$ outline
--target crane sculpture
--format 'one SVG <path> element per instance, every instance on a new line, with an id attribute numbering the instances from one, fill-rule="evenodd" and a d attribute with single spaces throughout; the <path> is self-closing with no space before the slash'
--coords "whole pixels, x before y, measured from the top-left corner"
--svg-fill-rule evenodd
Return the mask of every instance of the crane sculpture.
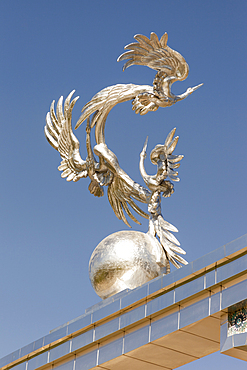
<path id="1" fill-rule="evenodd" d="M 189 71 L 189 67 L 182 55 L 168 46 L 167 45 L 168 36 L 166 32 L 159 40 L 156 34 L 152 32 L 149 40 L 146 36 L 138 34 L 134 36 L 137 42 L 125 46 L 125 49 L 131 49 L 119 56 L 118 61 L 127 60 L 123 67 L 123 71 L 132 65 L 142 65 L 158 71 L 153 82 L 153 86 L 145 85 L 123 84 L 119 84 L 107 87 L 96 94 L 82 109 L 82 114 L 75 126 L 75 130 L 89 117 L 94 114 L 91 124 L 91 128 L 95 126 L 95 136 L 97 144 L 105 141 L 104 131 L 106 119 L 110 111 L 116 104 L 132 100 L 132 108 L 137 114 L 144 115 L 150 111 L 155 111 L 160 107 L 168 107 L 184 99 L 191 94 L 203 84 L 200 84 L 194 87 L 189 87 L 182 95 L 174 95 L 171 91 L 172 84 L 177 81 L 182 81 L 187 78 Z"/>
<path id="2" fill-rule="evenodd" d="M 119 103 L 132 100 L 132 109 L 138 114 L 143 115 L 155 111 L 160 107 L 168 107 L 185 98 L 199 88 L 202 84 L 189 88 L 182 95 L 174 95 L 171 90 L 172 84 L 177 81 L 184 81 L 188 75 L 189 67 L 182 55 L 170 48 L 167 44 L 168 37 L 166 32 L 159 40 L 156 34 L 152 32 L 149 38 L 139 34 L 134 36 L 135 42 L 125 46 L 126 51 L 118 57 L 118 61 L 126 61 L 123 70 L 133 65 L 141 65 L 146 66 L 157 71 L 152 86 L 146 85 L 122 84 L 106 87 L 95 95 L 82 109 L 82 113 L 75 126 L 75 130 L 86 120 L 86 139 L 87 159 L 82 159 L 80 153 L 80 144 L 72 129 L 72 112 L 78 96 L 71 101 L 74 91 L 70 92 L 63 105 L 63 97 L 59 98 L 55 112 L 55 102 L 53 101 L 46 117 L 45 135 L 48 141 L 60 154 L 62 160 L 58 169 L 62 172 L 61 177 L 74 182 L 86 177 L 90 177 L 89 192 L 98 197 L 104 196 L 104 187 L 107 187 L 108 199 L 113 210 L 118 219 L 123 220 L 126 225 L 130 226 L 126 218 L 126 214 L 135 222 L 140 224 L 133 214 L 133 210 L 142 217 L 149 219 L 149 226 L 148 235 L 153 238 L 158 238 L 162 247 L 163 259 L 166 272 L 170 271 L 169 261 L 177 267 L 187 263 L 179 254 L 185 253 L 172 233 L 178 231 L 175 227 L 163 219 L 161 212 L 161 196 L 169 198 L 174 191 L 174 185 L 168 180 L 179 181 L 177 169 L 183 156 L 173 154 L 179 138 L 174 136 L 176 128 L 170 132 L 164 144 L 159 144 L 152 150 L 150 158 L 152 163 L 157 165 L 157 174 L 151 177 L 145 172 L 144 161 L 146 157 L 147 139 L 140 155 L 140 172 L 147 187 L 141 185 L 132 180 L 120 166 L 117 157 L 107 146 L 105 136 L 105 124 L 109 112 Z M 136 203 L 136 201 L 148 204 L 148 213 L 144 212 Z M 94 127 L 96 144 L 92 149 L 91 140 L 91 131 Z"/>

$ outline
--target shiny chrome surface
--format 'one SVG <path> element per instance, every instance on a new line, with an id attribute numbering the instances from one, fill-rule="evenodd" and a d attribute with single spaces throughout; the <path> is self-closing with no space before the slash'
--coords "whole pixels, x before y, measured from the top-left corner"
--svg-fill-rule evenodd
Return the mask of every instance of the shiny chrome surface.
<path id="1" fill-rule="evenodd" d="M 144 161 L 146 156 L 147 140 L 140 156 L 140 171 L 147 188 L 131 179 L 120 166 L 117 156 L 108 148 L 105 138 L 105 125 L 108 114 L 116 104 L 131 100 L 134 112 L 143 115 L 150 111 L 155 111 L 160 107 L 170 106 L 185 98 L 203 84 L 190 88 L 180 95 L 174 95 L 171 91 L 171 87 L 174 82 L 184 80 L 188 77 L 189 67 L 184 58 L 176 51 L 170 48 L 167 44 L 168 37 L 166 32 L 159 40 L 156 34 L 152 32 L 149 38 L 142 35 L 134 36 L 136 42 L 130 44 L 125 47 L 126 51 L 119 57 L 117 61 L 126 61 L 123 70 L 132 65 L 143 65 L 158 71 L 153 82 L 153 86 L 128 84 L 119 84 L 105 88 L 96 94 L 82 109 L 82 113 L 76 124 L 76 130 L 86 119 L 86 142 L 87 156 L 85 160 L 80 157 L 80 144 L 72 129 L 72 112 L 78 96 L 71 101 L 74 91 L 70 93 L 63 104 L 63 96 L 59 99 L 55 110 L 54 100 L 46 117 L 45 135 L 48 141 L 60 154 L 62 161 L 58 168 L 61 173 L 61 177 L 69 181 L 77 181 L 84 177 L 88 177 L 91 181 L 88 188 L 91 194 L 100 197 L 104 195 L 104 187 L 107 187 L 108 200 L 117 218 L 129 226 L 126 215 L 135 222 L 139 224 L 132 211 L 149 220 L 149 227 L 148 234 L 136 233 L 130 239 L 128 233 L 123 233 L 127 239 L 122 241 L 126 246 L 127 263 L 124 269 L 122 265 L 123 257 L 119 252 L 119 267 L 115 260 L 112 266 L 108 257 L 108 272 L 101 270 L 101 275 L 93 273 L 92 283 L 100 296 L 108 296 L 128 287 L 135 287 L 152 278 L 158 275 L 161 270 L 167 274 L 170 270 L 170 261 L 178 268 L 187 263 L 179 254 L 186 254 L 172 233 L 178 231 L 175 227 L 163 219 L 161 212 L 161 197 L 171 197 L 174 185 L 167 178 L 173 181 L 179 181 L 177 169 L 183 155 L 172 155 L 179 137 L 174 138 L 175 128 L 171 131 L 163 145 L 158 145 L 152 150 L 150 158 L 152 163 L 158 166 L 156 175 L 150 176 L 145 172 Z M 92 149 L 91 140 L 91 129 L 95 128 L 96 145 Z M 115 257 L 118 243 L 115 237 L 109 236 L 113 241 L 112 252 Z M 144 212 L 135 202 L 148 203 L 148 213 Z M 103 267 L 105 259 L 104 254 L 99 252 Z M 113 284 L 112 275 L 116 275 L 117 282 Z M 99 260 L 98 252 L 91 258 Z M 104 248 L 110 250 L 108 243 Z M 149 265 L 146 272 L 144 266 Z M 144 256 L 147 260 L 145 265 Z"/>
<path id="2" fill-rule="evenodd" d="M 176 129 L 175 127 L 168 135 L 165 141 L 164 145 L 159 144 L 151 151 L 150 158 L 151 162 L 157 165 L 157 171 L 156 175 L 151 176 L 146 173 L 144 162 L 146 156 L 147 138 L 140 156 L 140 172 L 145 183 L 151 191 L 151 195 L 148 206 L 149 218 L 149 229 L 148 233 L 154 237 L 158 237 L 167 259 L 166 264 L 167 269 L 166 273 L 170 272 L 169 261 L 177 268 L 181 267 L 181 264 L 187 264 L 187 261 L 176 253 L 184 254 L 186 253 L 180 246 L 179 242 L 171 232 L 178 232 L 177 228 L 172 225 L 163 219 L 161 212 L 161 195 L 164 197 L 170 197 L 173 192 L 173 184 L 169 181 L 165 179 L 169 178 L 174 181 L 180 181 L 176 169 L 180 166 L 180 162 L 184 155 L 173 155 L 173 151 L 175 150 L 179 137 L 174 137 Z"/>
<path id="3" fill-rule="evenodd" d="M 145 85 L 141 86 L 132 84 L 119 84 L 105 88 L 98 93 L 83 107 L 81 116 L 77 122 L 75 128 L 79 127 L 81 123 L 87 120 L 86 137 L 87 159 L 83 160 L 80 155 L 80 144 L 72 130 L 71 124 L 73 107 L 78 97 L 70 101 L 74 91 L 70 93 L 66 100 L 63 108 L 63 97 L 60 98 L 55 111 L 53 102 L 46 118 L 45 135 L 50 144 L 60 153 L 62 160 L 61 165 L 57 168 L 62 172 L 61 176 L 69 181 L 77 181 L 83 177 L 89 177 L 91 181 L 89 185 L 89 191 L 96 196 L 103 196 L 104 192 L 103 186 L 108 186 L 108 199 L 117 217 L 122 220 L 128 225 L 125 213 L 135 222 L 139 223 L 129 209 L 128 205 L 144 218 L 148 218 L 147 214 L 140 209 L 132 199 L 148 204 L 150 197 L 149 190 L 136 183 L 121 169 L 116 156 L 106 145 L 104 131 L 106 119 L 110 111 L 116 104 L 133 99 L 133 108 L 136 113 L 145 114 L 149 111 L 157 110 L 159 106 L 165 107 L 173 104 L 189 95 L 201 85 L 189 89 L 182 95 L 175 95 L 171 93 L 171 85 L 176 81 L 182 81 L 187 77 L 189 69 L 185 59 L 176 51 L 167 46 L 168 37 L 166 33 L 159 40 L 156 34 L 151 32 L 150 39 L 142 35 L 134 36 L 136 43 L 129 44 L 124 48 L 130 50 L 121 55 L 117 61 L 128 60 L 124 65 L 124 69 L 134 64 L 147 66 L 158 71 L 152 86 Z M 92 151 L 90 137 L 90 130 L 95 126 L 95 136 L 97 144 Z M 99 161 L 94 160 L 94 153 L 99 156 Z"/>
<path id="4" fill-rule="evenodd" d="M 100 242 L 92 254 L 89 264 L 89 276 L 92 284 L 97 294 L 102 298 L 106 298 L 118 292 L 127 288 L 132 289 L 156 277 L 165 271 L 166 260 L 161 247 L 157 240 L 148 234 L 135 231 L 121 231 L 110 235 Z"/>
<path id="5" fill-rule="evenodd" d="M 166 32 L 159 40 L 156 34 L 152 32 L 149 39 L 143 35 L 135 35 L 134 37 L 137 42 L 129 44 L 125 47 L 128 51 L 119 56 L 118 61 L 128 60 L 124 65 L 123 70 L 132 65 L 143 65 L 158 71 L 153 82 L 153 86 L 145 85 L 123 84 L 119 84 L 105 88 L 95 95 L 82 109 L 82 114 L 77 123 L 75 128 L 77 129 L 91 114 L 95 113 L 92 120 L 92 127 L 96 124 L 95 135 L 97 143 L 105 142 L 104 130 L 106 119 L 110 111 L 116 104 L 131 100 L 133 105 L 132 109 L 137 113 L 143 115 L 150 111 L 155 111 L 160 107 L 165 107 L 170 106 L 183 99 L 184 99 L 202 85 L 202 83 L 192 88 L 188 88 L 185 93 L 178 95 L 174 95 L 171 91 L 172 84 L 177 81 L 182 81 L 186 79 L 190 68 L 181 54 L 167 46 L 168 36 Z"/>
<path id="6" fill-rule="evenodd" d="M 84 177 L 89 177 L 91 181 L 89 185 L 89 190 L 91 194 L 100 197 L 104 195 L 104 187 L 108 186 L 108 196 L 109 202 L 118 218 L 130 226 L 123 211 L 135 222 L 140 224 L 133 215 L 128 206 L 129 206 L 141 216 L 148 219 L 149 216 L 135 203 L 133 199 L 143 203 L 148 203 L 151 194 L 149 190 L 134 181 L 124 172 L 120 166 L 116 155 L 103 143 L 95 145 L 93 150 L 91 144 L 91 133 L 90 120 L 88 119 L 86 130 L 86 141 L 87 157 L 84 161 L 80 155 L 80 144 L 73 132 L 71 124 L 73 107 L 78 97 L 71 100 L 74 91 L 72 91 L 66 99 L 63 108 L 63 96 L 59 99 L 55 113 L 54 102 L 52 102 L 50 110 L 47 114 L 46 120 L 45 133 L 48 142 L 60 153 L 62 160 L 58 169 L 62 172 L 61 177 L 75 182 Z M 97 162 L 95 159 L 95 154 L 100 158 Z"/>

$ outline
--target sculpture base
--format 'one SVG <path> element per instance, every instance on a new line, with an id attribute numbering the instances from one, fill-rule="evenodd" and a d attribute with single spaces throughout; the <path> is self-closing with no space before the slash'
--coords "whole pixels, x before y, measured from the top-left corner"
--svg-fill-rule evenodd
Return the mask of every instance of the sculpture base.
<path id="1" fill-rule="evenodd" d="M 98 244 L 91 257 L 89 264 L 89 274 L 90 280 L 94 289 L 99 296 L 104 299 L 110 296 L 128 288 L 133 289 L 145 283 L 162 274 L 166 273 L 166 262 L 165 255 L 162 248 L 157 239 L 146 233 L 126 230 L 114 233 L 108 236 Z"/>

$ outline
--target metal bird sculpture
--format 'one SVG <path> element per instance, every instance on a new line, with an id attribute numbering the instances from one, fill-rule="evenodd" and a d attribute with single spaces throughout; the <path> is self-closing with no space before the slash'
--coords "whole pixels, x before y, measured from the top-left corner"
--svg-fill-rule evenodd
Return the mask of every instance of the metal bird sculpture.
<path id="1" fill-rule="evenodd" d="M 135 35 L 134 37 L 137 42 L 125 46 L 126 52 L 119 56 L 118 61 L 127 60 L 124 65 L 123 70 L 132 65 L 142 65 L 158 71 L 153 82 L 153 86 L 145 85 L 123 84 L 119 84 L 105 88 L 99 92 L 83 107 L 81 116 L 76 124 L 75 130 L 89 117 L 94 114 L 91 124 L 91 128 L 95 126 L 95 136 L 97 144 L 101 143 L 105 143 L 105 136 L 104 132 L 106 119 L 110 111 L 116 104 L 132 100 L 132 108 L 135 112 L 143 115 L 150 111 L 155 111 L 160 107 L 168 107 L 185 98 L 199 88 L 202 84 L 197 85 L 193 88 L 189 87 L 186 92 L 180 95 L 174 95 L 171 91 L 172 84 L 177 81 L 182 81 L 187 78 L 189 71 L 188 65 L 181 54 L 167 46 L 168 36 L 166 32 L 159 40 L 156 34 L 152 32 L 149 39 L 143 35 Z"/>
<path id="2" fill-rule="evenodd" d="M 61 172 L 61 177 L 75 182 L 84 177 L 89 177 L 91 181 L 88 188 L 91 194 L 100 197 L 104 195 L 103 186 L 108 186 L 108 199 L 118 219 L 122 220 L 130 227 L 123 211 L 136 223 L 141 224 L 129 210 L 128 205 L 140 215 L 145 218 L 149 218 L 148 214 L 138 207 L 133 200 L 134 199 L 143 203 L 147 203 L 151 194 L 149 190 L 133 181 L 121 168 L 115 154 L 104 143 L 98 144 L 92 150 L 90 135 L 91 130 L 89 117 L 86 129 L 86 140 L 87 156 L 86 161 L 82 159 L 80 153 L 80 145 L 78 140 L 72 130 L 71 122 L 72 118 L 72 111 L 78 97 L 70 101 L 74 91 L 72 91 L 66 98 L 63 109 L 63 97 L 60 98 L 57 104 L 56 114 L 54 108 L 54 101 L 52 102 L 50 110 L 47 114 L 46 118 L 45 135 L 49 143 L 59 152 L 62 159 L 60 166 L 58 168 Z M 95 160 L 94 153 L 99 157 L 99 161 Z"/>
<path id="3" fill-rule="evenodd" d="M 133 36 L 137 42 L 125 46 L 126 51 L 119 57 L 118 61 L 127 60 L 122 70 L 132 65 L 142 65 L 147 66 L 157 71 L 154 81 L 153 86 L 128 84 L 119 84 L 105 88 L 98 93 L 83 107 L 81 115 L 74 128 L 78 128 L 87 119 L 86 134 L 87 159 L 83 160 L 80 154 L 80 144 L 73 132 L 71 124 L 72 118 L 72 111 L 78 97 L 71 100 L 74 90 L 70 93 L 63 104 L 63 97 L 59 98 L 55 112 L 54 100 L 46 117 L 45 135 L 49 143 L 60 153 L 62 160 L 58 169 L 62 172 L 61 177 L 74 182 L 85 177 L 89 177 L 91 181 L 88 188 L 91 194 L 100 197 L 104 195 L 104 186 L 107 186 L 108 200 L 117 218 L 124 221 L 126 225 L 130 226 L 126 218 L 125 213 L 135 222 L 141 224 L 134 216 L 129 207 L 142 217 L 149 218 L 149 228 L 148 235 L 152 238 L 158 237 L 163 250 L 166 269 L 169 273 L 171 261 L 176 267 L 188 263 L 176 253 L 186 253 L 179 247 L 179 243 L 172 233 L 178 231 L 175 227 L 163 219 L 161 212 L 161 195 L 168 198 L 173 192 L 173 184 L 167 180 L 168 176 L 172 181 L 179 181 L 176 170 L 183 156 L 177 156 L 172 154 L 177 144 L 178 137 L 173 139 L 175 129 L 171 131 L 163 145 L 157 145 L 151 153 L 151 162 L 157 165 L 157 174 L 153 176 L 147 175 L 144 165 L 144 160 L 146 156 L 147 140 L 140 155 L 140 171 L 147 188 L 133 181 L 120 167 L 117 157 L 108 147 L 105 140 L 105 124 L 108 114 L 116 104 L 130 100 L 132 100 L 134 112 L 143 115 L 150 111 L 155 111 L 160 107 L 168 107 L 185 98 L 203 84 L 190 88 L 180 95 L 174 95 L 171 91 L 172 84 L 176 81 L 182 81 L 187 77 L 189 68 L 184 58 L 177 52 L 167 46 L 167 37 L 166 33 L 159 39 L 155 33 L 151 33 L 150 39 L 142 35 Z M 135 201 L 148 204 L 148 214 L 138 207 Z M 95 126 L 95 133 L 96 145 L 92 149 L 91 142 L 91 130 Z"/>
<path id="4" fill-rule="evenodd" d="M 171 232 L 178 232 L 177 228 L 163 219 L 161 212 L 161 195 L 164 197 L 170 197 L 173 192 L 173 185 L 167 178 L 177 182 L 180 181 L 177 170 L 184 155 L 173 155 L 176 146 L 179 138 L 178 136 L 174 138 L 176 127 L 169 134 L 166 139 L 164 145 L 159 144 L 151 151 L 150 158 L 151 162 L 157 166 L 157 171 L 156 175 L 151 176 L 146 173 L 144 162 L 146 156 L 147 138 L 142 151 L 140 154 L 140 165 L 139 163 L 140 172 L 145 183 L 151 191 L 151 195 L 148 206 L 149 218 L 149 228 L 148 233 L 155 238 L 157 236 L 164 250 L 167 260 L 171 262 L 177 268 L 182 264 L 188 263 L 180 256 L 176 253 L 185 254 L 185 251 L 179 247 L 180 243 Z M 170 267 L 168 263 L 167 268 L 167 273 L 170 272 Z"/>
<path id="5" fill-rule="evenodd" d="M 86 133 L 86 142 L 87 156 L 86 161 L 82 159 L 80 153 L 80 144 L 73 132 L 71 124 L 72 118 L 72 111 L 78 97 L 71 100 L 74 91 L 72 91 L 65 100 L 63 108 L 63 97 L 60 97 L 55 112 L 53 100 L 50 110 L 46 115 L 45 135 L 49 143 L 59 152 L 62 159 L 60 166 L 57 168 L 62 172 L 61 177 L 67 180 L 76 182 L 82 178 L 89 177 L 91 181 L 88 188 L 91 194 L 99 197 L 104 195 L 104 186 L 108 186 L 108 200 L 114 212 L 118 219 L 123 220 L 126 225 L 130 226 L 126 218 L 125 213 L 136 223 L 141 224 L 134 216 L 130 210 L 129 206 L 142 217 L 149 219 L 149 227 L 148 234 L 152 237 L 158 237 L 161 245 L 165 254 L 166 273 L 170 271 L 169 261 L 177 267 L 188 262 L 176 253 L 185 253 L 179 246 L 179 242 L 171 232 L 178 232 L 177 228 L 172 225 L 163 219 L 161 212 L 161 193 L 163 197 L 170 197 L 173 192 L 173 184 L 166 179 L 169 178 L 174 181 L 179 181 L 177 169 L 180 165 L 178 162 L 183 158 L 183 155 L 172 155 L 178 141 L 178 137 L 173 138 L 176 129 L 173 129 L 167 137 L 164 145 L 156 145 L 152 151 L 150 157 L 152 163 L 157 165 L 157 171 L 156 175 L 151 176 L 147 174 L 144 165 L 144 160 L 146 157 L 147 139 L 140 155 L 140 172 L 148 189 L 134 181 L 124 172 L 120 166 L 116 155 L 109 149 L 105 143 L 96 144 L 92 150 L 90 134 L 91 132 L 90 119 L 87 120 Z M 148 204 L 148 214 L 138 207 L 134 200 Z M 99 157 L 98 162 L 95 158 L 94 154 Z"/>

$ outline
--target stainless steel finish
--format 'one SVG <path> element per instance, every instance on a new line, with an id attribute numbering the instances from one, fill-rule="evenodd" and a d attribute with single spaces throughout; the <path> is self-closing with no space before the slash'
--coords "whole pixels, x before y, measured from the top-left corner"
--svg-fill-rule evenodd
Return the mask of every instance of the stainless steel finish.
<path id="1" fill-rule="evenodd" d="M 93 153 L 91 145 L 91 131 L 89 118 L 86 130 L 87 134 L 86 139 L 87 156 L 86 161 L 82 159 L 79 152 L 80 146 L 79 142 L 72 130 L 71 124 L 73 107 L 78 97 L 74 98 L 72 102 L 70 101 L 74 91 L 72 91 L 66 99 L 63 107 L 63 96 L 59 99 L 55 113 L 53 101 L 46 118 L 45 134 L 48 141 L 60 154 L 62 159 L 61 163 L 58 169 L 62 172 L 61 177 L 67 179 L 67 181 L 77 181 L 83 177 L 89 177 L 91 181 L 89 188 L 90 193 L 100 197 L 104 195 L 104 186 L 108 186 L 108 199 L 117 217 L 122 220 L 129 226 L 128 222 L 123 211 L 134 221 L 139 224 L 139 223 L 129 209 L 128 205 L 134 209 L 138 214 L 145 218 L 150 217 L 146 213 L 139 208 L 132 198 L 143 203 L 147 203 L 150 196 L 149 190 L 135 182 L 122 170 L 115 154 L 103 143 L 95 145 Z M 94 154 L 99 157 L 99 161 L 95 160 Z"/>
<path id="2" fill-rule="evenodd" d="M 89 276 L 92 284 L 96 292 L 101 298 L 105 298 L 127 288 L 132 289 L 156 277 L 165 271 L 164 266 L 166 262 L 160 259 L 164 257 L 161 246 L 155 238 L 148 234 L 135 231 L 121 231 L 110 235 L 103 240 L 99 244 L 95 249 L 91 257 L 89 264 Z"/>
<path id="3" fill-rule="evenodd" d="M 146 36 L 138 35 L 134 36 L 136 42 L 130 44 L 125 47 L 126 51 L 119 57 L 118 61 L 126 60 L 123 70 L 132 65 L 143 65 L 158 71 L 152 85 L 119 84 L 105 88 L 98 93 L 83 107 L 81 115 L 75 126 L 76 130 L 87 119 L 86 142 L 87 156 L 85 160 L 80 157 L 80 144 L 73 132 L 71 124 L 72 118 L 72 111 L 78 97 L 71 100 L 74 90 L 70 93 L 63 104 L 63 97 L 59 98 L 55 112 L 55 102 L 53 101 L 46 118 L 45 135 L 49 143 L 60 153 L 62 160 L 58 168 L 61 172 L 61 177 L 74 182 L 84 177 L 88 177 L 91 181 L 88 188 L 91 194 L 100 197 L 104 195 L 104 186 L 108 188 L 108 200 L 117 218 L 124 221 L 129 226 L 125 213 L 135 222 L 139 224 L 132 211 L 149 220 L 149 229 L 147 234 L 134 232 L 131 236 L 128 232 L 110 238 L 113 244 L 111 252 L 116 256 L 112 266 L 108 266 L 111 270 L 99 276 L 99 272 L 106 267 L 103 262 L 109 259 L 109 243 L 102 248 L 101 242 L 94 253 L 90 263 L 90 277 L 94 287 L 100 296 L 106 297 L 128 287 L 133 288 L 162 273 L 169 273 L 171 261 L 177 268 L 188 263 L 178 254 L 185 254 L 178 241 L 171 232 L 178 232 L 174 226 L 164 220 L 161 211 L 161 196 L 170 197 L 173 192 L 174 185 L 168 180 L 179 181 L 177 169 L 183 156 L 172 154 L 177 144 L 178 137 L 173 138 L 176 129 L 172 130 L 163 145 L 157 145 L 152 151 L 150 156 L 151 162 L 158 166 L 156 175 L 151 176 L 146 173 L 144 165 L 144 160 L 146 156 L 147 140 L 140 155 L 140 171 L 147 188 L 132 180 L 120 166 L 116 155 L 108 148 L 105 138 L 105 124 L 108 114 L 115 105 L 132 99 L 133 110 L 143 115 L 150 111 L 155 111 L 160 107 L 170 106 L 183 99 L 203 84 L 188 89 L 182 95 L 174 95 L 171 91 L 172 84 L 177 81 L 182 81 L 188 77 L 189 68 L 185 60 L 178 52 L 171 49 L 167 44 L 168 37 L 166 33 L 159 40 L 156 34 L 152 32 L 149 40 Z M 122 259 L 122 253 L 116 254 L 117 246 L 123 235 L 125 239 L 125 247 L 128 251 L 126 259 Z M 91 128 L 95 128 L 96 145 L 92 149 L 91 142 Z M 148 214 L 139 208 L 135 201 L 148 204 Z M 144 254 L 147 258 L 146 264 L 153 270 L 149 273 L 144 269 Z M 103 265 L 97 270 L 92 261 L 96 261 L 99 266 L 99 254 Z M 123 260 L 129 262 L 124 268 L 121 264 Z M 135 277 L 135 281 L 129 279 L 130 273 Z M 134 266 L 136 273 L 132 274 Z M 110 291 L 107 287 L 110 281 Z M 119 271 L 118 259 L 121 266 Z M 141 270 L 137 273 L 137 266 Z M 103 276 L 106 276 L 103 284 Z M 112 277 L 113 271 L 116 276 Z M 98 290 L 101 285 L 102 291 Z M 103 253 L 104 248 L 108 249 Z M 127 246 L 132 245 L 132 249 Z"/>
<path id="4" fill-rule="evenodd" d="M 150 159 L 152 163 L 157 165 L 157 174 L 153 176 L 147 175 L 144 165 L 144 161 L 146 157 L 147 138 L 140 156 L 140 171 L 145 183 L 151 191 L 151 195 L 148 206 L 149 218 L 149 229 L 148 233 L 154 237 L 158 237 L 162 246 L 167 259 L 166 265 L 167 269 L 166 273 L 170 272 L 170 266 L 168 261 L 172 262 L 178 269 L 181 264 L 187 264 L 187 261 L 176 253 L 184 254 L 186 253 L 183 249 L 179 247 L 180 243 L 171 232 L 178 232 L 177 228 L 172 225 L 163 219 L 161 212 L 161 195 L 164 197 L 170 197 L 173 192 L 173 184 L 169 181 L 165 179 L 169 178 L 174 181 L 179 181 L 178 172 L 174 170 L 180 166 L 179 161 L 184 157 L 181 155 L 174 155 L 172 154 L 178 142 L 178 136 L 174 138 L 174 136 L 176 129 L 174 128 L 169 134 L 166 139 L 164 145 L 159 144 L 155 146 L 150 155 Z"/>
<path id="5" fill-rule="evenodd" d="M 134 100 L 132 109 L 137 113 L 143 115 L 150 111 L 155 111 L 160 107 L 166 107 L 175 104 L 176 102 L 184 99 L 202 85 L 202 83 L 192 88 L 188 88 L 185 93 L 178 95 L 174 95 L 171 91 L 172 84 L 177 81 L 182 81 L 186 79 L 190 68 L 181 54 L 167 46 L 168 36 L 166 32 L 159 41 L 156 34 L 152 32 L 149 40 L 146 36 L 140 35 L 135 35 L 136 43 L 129 44 L 124 49 L 131 49 L 119 56 L 118 61 L 128 60 L 124 65 L 123 70 L 132 65 L 143 65 L 158 71 L 153 82 L 153 86 L 145 85 L 123 84 L 119 84 L 105 88 L 95 95 L 82 109 L 82 114 L 75 127 L 77 129 L 91 114 L 95 113 L 92 120 L 92 127 L 96 125 L 95 131 L 96 143 L 105 142 L 104 130 L 106 119 L 110 111 L 116 104 L 130 100 Z"/>

